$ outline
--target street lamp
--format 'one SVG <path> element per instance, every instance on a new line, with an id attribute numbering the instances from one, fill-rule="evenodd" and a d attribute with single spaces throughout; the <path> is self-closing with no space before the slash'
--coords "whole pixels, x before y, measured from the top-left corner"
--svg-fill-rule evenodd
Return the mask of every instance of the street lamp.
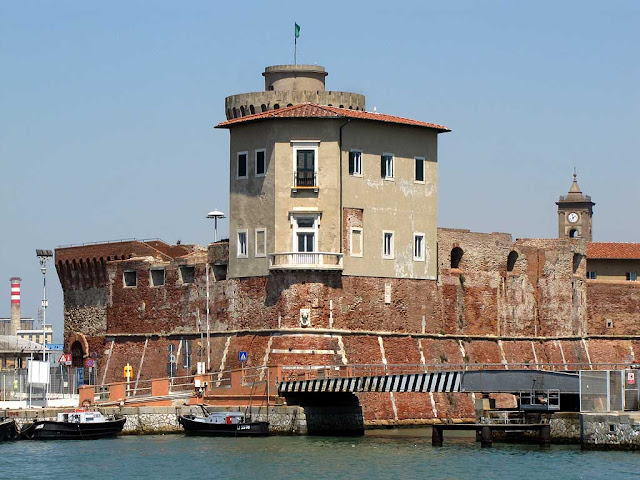
<path id="1" fill-rule="evenodd" d="M 209 271 L 209 262 L 205 263 L 206 287 L 206 325 L 207 347 L 207 371 L 209 371 L 211 366 L 210 349 L 210 302 L 209 279 L 210 274 Z M 214 219 L 214 243 L 217 242 L 217 233 L 218 219 L 222 219 L 225 218 L 225 214 L 217 209 L 208 213 L 206 218 L 210 219 Z"/>
<path id="2" fill-rule="evenodd" d="M 215 210 L 208 213 L 206 218 L 210 219 L 214 219 L 214 242 L 218 241 L 217 240 L 217 233 L 218 219 L 221 219 L 226 218 L 224 213 L 220 211 L 216 210 Z"/>
<path id="3" fill-rule="evenodd" d="M 39 260 L 43 277 L 43 298 L 42 302 L 43 320 L 42 328 L 43 330 L 43 352 L 42 360 L 43 362 L 47 361 L 46 356 L 46 345 L 47 341 L 46 336 L 46 310 L 48 303 L 46 296 L 46 273 L 47 269 L 46 264 L 53 256 L 52 250 L 46 249 L 36 249 L 36 254 Z M 49 368 L 47 364 L 47 382 L 45 388 L 44 406 L 47 402 L 48 386 Z"/>

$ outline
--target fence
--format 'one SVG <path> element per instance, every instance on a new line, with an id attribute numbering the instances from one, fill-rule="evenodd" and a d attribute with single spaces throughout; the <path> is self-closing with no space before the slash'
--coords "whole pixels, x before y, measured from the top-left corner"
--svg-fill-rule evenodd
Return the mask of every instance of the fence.
<path id="1" fill-rule="evenodd" d="M 28 382 L 28 374 L 26 369 L 19 369 L 14 371 L 0 372 L 0 401 L 24 401 L 30 398 L 42 398 L 46 390 L 48 399 L 63 398 L 71 398 L 78 393 L 78 378 L 74 368 L 71 372 L 54 367 L 50 373 L 50 382 L 47 389 L 45 385 L 30 385 Z M 91 377 L 83 376 L 83 384 L 89 384 L 95 380 Z"/>
<path id="2" fill-rule="evenodd" d="M 638 370 L 606 370 L 602 371 L 580 371 L 580 412 L 594 412 L 601 413 L 615 411 L 638 410 L 639 394 L 637 383 Z"/>

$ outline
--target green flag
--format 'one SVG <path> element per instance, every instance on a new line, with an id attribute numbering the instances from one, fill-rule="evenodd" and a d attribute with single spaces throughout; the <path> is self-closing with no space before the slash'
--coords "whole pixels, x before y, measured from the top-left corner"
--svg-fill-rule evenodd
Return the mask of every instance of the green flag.
<path id="1" fill-rule="evenodd" d="M 296 39 L 299 38 L 300 34 L 300 26 L 296 23 L 294 23 L 294 34 Z"/>

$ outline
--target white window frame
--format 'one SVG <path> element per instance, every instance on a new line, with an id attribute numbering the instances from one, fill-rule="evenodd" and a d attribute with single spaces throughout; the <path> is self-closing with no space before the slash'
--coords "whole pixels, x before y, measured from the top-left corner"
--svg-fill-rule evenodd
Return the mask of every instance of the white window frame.
<path id="1" fill-rule="evenodd" d="M 236 161 L 236 179 L 248 179 L 249 170 L 248 172 L 249 165 L 248 156 L 248 151 L 239 151 L 241 152 L 237 152 Z M 246 175 L 244 176 L 240 176 L 239 173 L 239 164 L 241 155 L 245 155 L 246 167 L 245 171 Z"/>
<path id="2" fill-rule="evenodd" d="M 414 232 L 413 239 L 413 257 L 414 261 L 425 261 L 425 234 L 421 232 Z M 419 236 L 421 239 L 421 248 L 420 255 L 416 255 L 416 240 Z"/>
<path id="3" fill-rule="evenodd" d="M 355 257 L 363 257 L 363 228 L 361 227 L 351 227 L 350 230 L 349 248 L 350 256 Z M 360 253 L 358 254 L 354 254 L 353 251 L 353 233 L 357 230 L 360 234 L 359 249 Z"/>
<path id="4" fill-rule="evenodd" d="M 263 258 L 267 256 L 267 228 L 255 228 L 254 242 L 255 250 L 254 249 L 255 255 L 254 253 L 255 258 Z M 260 234 L 264 234 L 264 252 L 258 252 L 258 238 Z"/>
<path id="5" fill-rule="evenodd" d="M 293 213 L 290 218 L 292 229 L 292 247 L 291 252 L 297 252 L 298 244 L 297 233 L 314 233 L 314 239 L 313 252 L 318 252 L 319 237 L 318 232 L 320 224 L 320 213 Z M 314 222 L 313 227 L 299 227 L 297 222 L 299 218 L 313 218 Z"/>
<path id="6" fill-rule="evenodd" d="M 423 184 L 427 183 L 426 182 L 426 161 L 425 157 L 421 156 L 415 156 L 414 159 L 414 183 Z M 417 171 L 416 164 L 418 160 L 422 161 L 422 166 L 423 180 L 417 180 Z"/>
<path id="7" fill-rule="evenodd" d="M 391 175 L 389 175 L 389 164 L 386 159 L 385 161 L 385 173 L 384 180 L 394 181 L 395 177 L 395 156 L 393 153 L 383 152 L 381 157 L 391 157 L 391 161 L 390 165 Z"/>
<path id="8" fill-rule="evenodd" d="M 395 232 L 388 230 L 382 230 L 382 259 L 395 259 Z M 391 235 L 390 249 L 390 253 L 386 254 L 385 248 L 386 244 L 386 237 L 387 233 Z"/>
<path id="9" fill-rule="evenodd" d="M 248 229 L 237 229 L 236 241 L 237 245 L 236 244 L 237 250 L 237 258 L 248 258 L 248 244 L 249 240 L 248 235 Z M 245 246 L 244 252 L 241 251 L 241 246 L 240 237 L 243 233 L 245 236 L 244 248 Z"/>
<path id="10" fill-rule="evenodd" d="M 266 150 L 267 149 L 264 148 L 260 149 L 256 149 L 254 153 L 254 169 L 255 177 L 263 177 L 266 175 L 267 165 L 267 161 Z M 260 152 L 264 153 L 264 173 L 260 174 L 258 172 L 258 166 L 257 161 L 258 153 Z"/>
<path id="11" fill-rule="evenodd" d="M 355 153 L 359 153 L 359 159 L 358 164 L 357 164 L 359 168 L 355 168 L 356 164 L 354 161 L 354 171 L 349 175 L 356 177 L 361 177 L 363 176 L 362 169 L 362 150 L 358 149 L 351 149 L 348 154 Z"/>
<path id="12" fill-rule="evenodd" d="M 292 164 L 293 168 L 292 172 L 292 188 L 303 188 L 296 185 L 297 175 L 297 152 L 300 150 L 314 150 L 314 174 L 315 184 L 312 188 L 318 188 L 319 186 L 318 170 L 319 160 L 319 150 L 320 140 L 307 140 L 303 141 L 291 140 L 290 142 L 293 151 L 292 160 Z"/>

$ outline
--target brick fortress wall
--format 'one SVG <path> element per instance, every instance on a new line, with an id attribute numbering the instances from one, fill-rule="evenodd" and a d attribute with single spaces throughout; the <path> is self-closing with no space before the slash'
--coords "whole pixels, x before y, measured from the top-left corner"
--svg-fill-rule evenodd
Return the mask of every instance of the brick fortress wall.
<path id="1" fill-rule="evenodd" d="M 210 263 L 211 370 L 238 368 L 238 351 L 249 351 L 248 365 L 317 365 L 363 363 L 530 363 L 572 363 L 625 362 L 640 354 L 640 341 L 632 337 L 638 334 L 640 287 L 585 280 L 586 243 L 582 240 L 513 239 L 507 234 L 481 234 L 463 230 L 439 229 L 439 281 L 340 276 L 337 272 L 275 273 L 269 276 L 226 280 L 224 273 L 227 252 L 224 244 L 211 245 L 208 251 L 186 246 L 172 252 L 166 244 L 107 244 L 56 250 L 56 263 L 65 294 L 65 336 L 68 349 L 80 337 L 86 344 L 85 356 L 96 354 L 99 381 L 121 381 L 122 366 L 129 362 L 141 379 L 165 376 L 170 345 L 177 356 L 176 375 L 188 375 L 191 369 L 183 365 L 181 351 L 188 341 L 193 363 L 205 357 L 200 339 L 206 325 L 206 262 Z M 395 394 L 361 394 L 365 414 L 368 421 L 402 420 L 473 416 L 472 399 L 464 394 Z M 165 270 L 165 286 L 149 286 L 149 268 L 162 266 Z M 192 284 L 181 284 L 178 271 L 181 265 L 194 265 L 195 276 Z M 123 287 L 122 278 L 125 270 L 137 271 L 138 284 L 135 288 Z M 311 309 L 311 327 L 300 328 L 300 308 Z M 451 252 L 457 248 L 463 252 L 458 264 L 452 269 Z M 613 327 L 606 329 L 604 318 L 613 318 Z"/>

